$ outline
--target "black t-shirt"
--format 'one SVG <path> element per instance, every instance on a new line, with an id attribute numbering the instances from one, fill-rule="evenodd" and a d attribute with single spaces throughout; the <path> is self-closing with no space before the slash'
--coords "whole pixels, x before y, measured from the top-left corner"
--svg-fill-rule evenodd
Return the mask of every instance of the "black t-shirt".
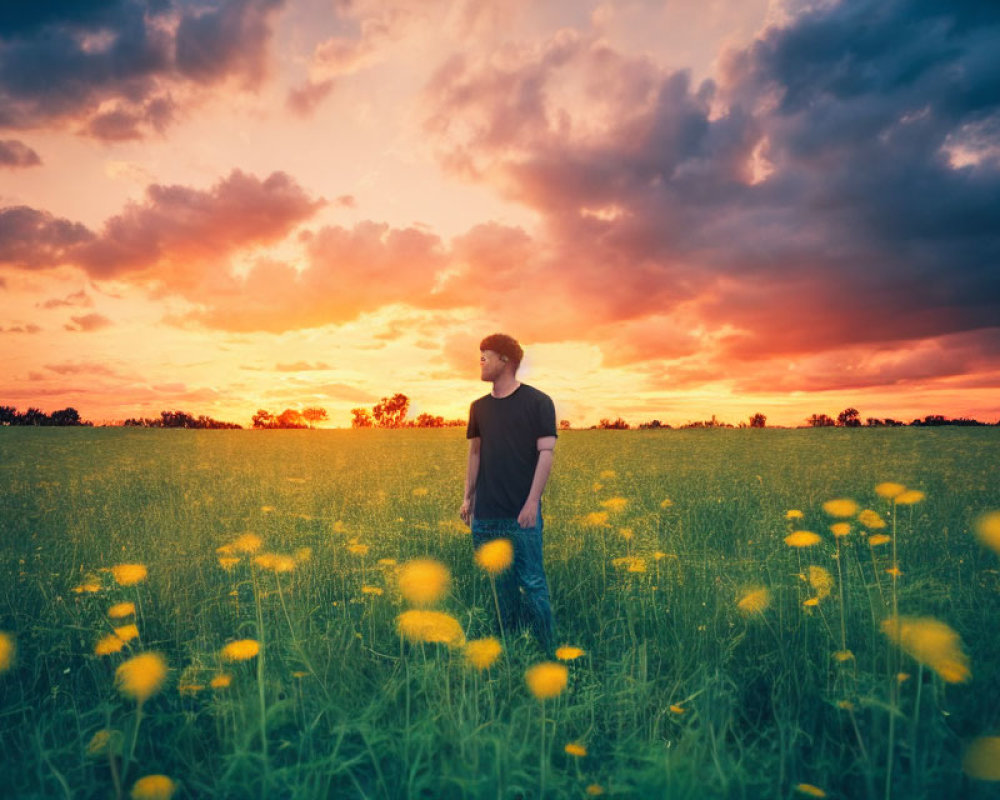
<path id="1" fill-rule="evenodd" d="M 537 438 L 557 435 L 554 404 L 549 396 L 527 384 L 521 384 L 514 392 L 501 399 L 489 394 L 472 402 L 466 438 L 480 438 L 480 460 L 475 493 L 474 516 L 480 519 L 516 519 L 528 497 L 538 459 Z"/>

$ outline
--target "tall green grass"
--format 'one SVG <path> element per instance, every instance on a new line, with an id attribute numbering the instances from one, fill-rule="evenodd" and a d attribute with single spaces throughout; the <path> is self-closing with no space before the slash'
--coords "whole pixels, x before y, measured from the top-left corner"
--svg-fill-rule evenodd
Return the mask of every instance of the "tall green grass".
<path id="1" fill-rule="evenodd" d="M 591 785 L 614 797 L 801 797 L 800 783 L 819 787 L 832 797 L 989 797 L 996 787 L 962 775 L 963 747 L 976 736 L 1000 733 L 1000 562 L 969 533 L 976 515 L 1000 507 L 1000 432 L 994 429 L 575 431 L 561 435 L 544 504 L 546 561 L 560 641 L 587 651 L 570 666 L 568 690 L 542 707 L 523 685 L 524 670 L 546 657 L 528 636 L 508 636 L 509 651 L 488 673 L 471 672 L 458 650 L 400 643 L 394 619 L 405 606 L 393 587 L 393 567 L 378 561 L 431 555 L 450 567 L 454 584 L 442 608 L 457 616 L 469 638 L 493 633 L 493 598 L 457 516 L 467 451 L 461 431 L 208 431 L 0 429 L 0 602 L 0 628 L 17 638 L 16 661 L 0 678 L 0 746 L 6 757 L 2 793 L 14 797 L 114 797 L 113 767 L 127 775 L 124 795 L 138 776 L 162 772 L 178 783 L 182 797 L 537 797 L 543 773 L 547 797 L 583 797 Z M 900 615 L 936 617 L 958 632 L 971 661 L 971 681 L 950 684 L 891 645 L 879 627 L 892 610 L 891 552 L 869 547 L 857 522 L 837 549 L 823 501 L 850 497 L 896 524 L 899 567 L 895 590 Z M 134 704 L 115 691 L 114 669 L 132 653 L 163 652 L 172 671 L 164 689 L 145 703 L 138 731 Z M 230 571 L 219 566 L 216 549 L 248 531 L 261 535 L 269 552 L 312 555 L 282 575 L 254 566 L 246 556 Z M 118 601 L 135 601 L 140 638 L 115 655 L 95 656 L 95 641 L 112 630 L 106 609 Z M 873 487 L 889 479 L 927 493 L 924 502 L 894 509 Z M 262 641 L 262 658 L 221 664 L 220 647 L 239 637 Z M 148 566 L 149 579 L 132 587 L 119 587 L 102 568 L 133 561 Z M 92 736 L 101 729 L 119 731 L 127 745 L 117 757 L 87 755 Z M 834 576 L 833 592 L 809 608 L 808 565 L 822 566 Z M 804 512 L 795 525 L 823 536 L 816 548 L 787 547 L 789 508 Z M 773 602 L 762 614 L 742 614 L 736 603 L 750 588 L 768 588 Z M 230 687 L 213 691 L 208 682 L 223 669 L 234 676 Z M 73 592 L 90 574 L 103 587 L 96 593 Z M 563 751 L 570 741 L 586 745 L 584 758 Z M 845 643 L 853 658 L 835 660 Z"/>

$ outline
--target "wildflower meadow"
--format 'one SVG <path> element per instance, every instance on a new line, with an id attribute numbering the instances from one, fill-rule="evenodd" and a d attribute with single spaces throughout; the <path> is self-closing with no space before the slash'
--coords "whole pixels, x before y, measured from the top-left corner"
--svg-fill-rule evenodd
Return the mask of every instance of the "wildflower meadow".
<path id="1" fill-rule="evenodd" d="M 0 613 L 0 742 L 5 762 L 0 795 L 19 798 L 794 798 L 988 798 L 1000 791 L 1000 434 L 996 428 L 625 431 L 563 431 L 543 504 L 545 549 L 559 647 L 547 654 L 523 631 L 499 626 L 495 583 L 512 558 L 504 541 L 475 554 L 459 513 L 467 447 L 462 430 L 278 431 L 0 428 L 0 556 L 5 566 Z"/>

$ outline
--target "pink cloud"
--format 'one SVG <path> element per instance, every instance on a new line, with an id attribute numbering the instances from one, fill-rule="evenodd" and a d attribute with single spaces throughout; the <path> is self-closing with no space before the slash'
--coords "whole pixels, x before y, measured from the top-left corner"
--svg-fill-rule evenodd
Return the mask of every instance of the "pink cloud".
<path id="1" fill-rule="evenodd" d="M 65 330 L 75 332 L 91 332 L 103 329 L 114 324 L 110 319 L 103 315 L 95 313 L 84 315 L 71 317 L 72 325 L 68 324 L 64 325 Z"/>

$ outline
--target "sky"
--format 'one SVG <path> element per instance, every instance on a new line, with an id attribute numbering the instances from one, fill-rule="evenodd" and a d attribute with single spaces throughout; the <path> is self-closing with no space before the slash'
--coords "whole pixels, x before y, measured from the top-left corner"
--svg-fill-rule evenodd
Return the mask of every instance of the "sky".
<path id="1" fill-rule="evenodd" d="M 971 0 L 858 0 L 798 2 L 767 0 L 503 0 L 56 0 L 0 5 L 0 402 L 49 412 L 70 406 L 98 424 L 178 409 L 247 425 L 257 409 L 324 407 L 331 427 L 350 425 L 350 410 L 402 391 L 418 412 L 460 418 L 489 387 L 479 382 L 478 342 L 493 331 L 514 334 L 527 352 L 518 377 L 552 395 L 560 418 L 585 427 L 604 417 L 679 425 L 712 417 L 735 424 L 758 412 L 775 425 L 801 425 L 809 415 L 855 408 L 865 417 L 969 416 L 994 423 L 1000 411 L 1000 4 Z"/>

